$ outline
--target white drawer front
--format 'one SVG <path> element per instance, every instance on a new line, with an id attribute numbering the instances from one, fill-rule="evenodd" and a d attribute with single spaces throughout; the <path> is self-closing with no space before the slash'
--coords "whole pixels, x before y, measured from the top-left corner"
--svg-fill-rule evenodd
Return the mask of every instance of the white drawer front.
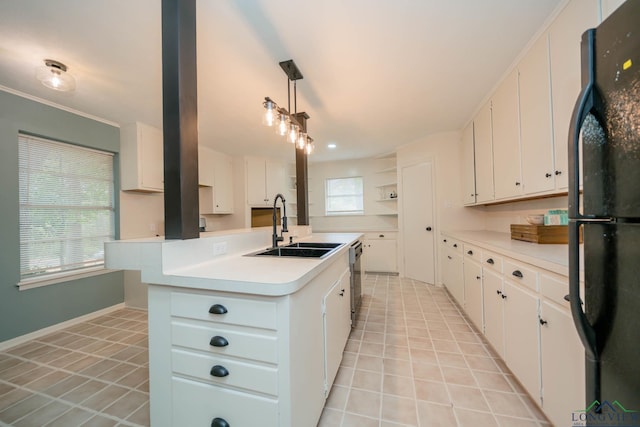
<path id="1" fill-rule="evenodd" d="M 270 399 L 179 378 L 172 378 L 172 385 L 173 389 L 172 396 L 173 418 L 171 425 L 178 426 L 209 427 L 215 417 L 223 419 L 231 426 L 250 426 L 275 427 L 279 426 L 277 400 Z"/>
<path id="2" fill-rule="evenodd" d="M 488 268 L 496 272 L 501 274 L 503 271 L 503 258 L 497 254 L 484 250 L 483 249 L 482 256 L 482 262 L 483 268 Z"/>
<path id="3" fill-rule="evenodd" d="M 276 364 L 278 360 L 277 341 L 275 334 L 265 331 L 261 333 L 253 333 L 231 325 L 217 324 L 199 324 L 193 321 L 173 319 L 172 324 L 172 344 L 185 347 L 222 355 L 239 357 Z M 224 346 L 219 346 L 226 341 L 228 344 Z"/>
<path id="4" fill-rule="evenodd" d="M 482 261 L 482 250 L 478 247 L 472 245 L 466 244 L 464 244 L 463 249 L 465 258 L 469 258 L 474 260 L 481 264 Z"/>
<path id="5" fill-rule="evenodd" d="M 256 391 L 277 396 L 278 392 L 277 368 L 247 363 L 238 360 L 215 355 L 205 355 L 173 348 L 172 353 L 172 368 L 173 372 L 193 377 L 216 385 L 227 385 L 252 391 Z M 212 375 L 211 371 L 214 366 L 221 366 L 229 372 L 227 376 L 219 377 Z"/>
<path id="6" fill-rule="evenodd" d="M 205 294 L 174 292 L 171 297 L 171 314 L 174 316 L 248 326 L 275 330 L 277 324 L 276 303 L 249 299 L 241 299 Z M 214 314 L 209 312 L 214 306 L 221 311 L 227 311 L 223 314 Z"/>
<path id="7" fill-rule="evenodd" d="M 446 247 L 458 252 L 462 253 L 463 246 L 462 242 L 456 239 L 454 239 L 448 236 L 442 236 L 441 240 L 442 242 Z"/>
<path id="8" fill-rule="evenodd" d="M 510 260 L 506 260 L 504 264 L 504 273 L 505 279 L 517 284 L 521 284 L 537 292 L 538 290 L 538 271 L 525 267 L 521 264 L 515 263 Z"/>

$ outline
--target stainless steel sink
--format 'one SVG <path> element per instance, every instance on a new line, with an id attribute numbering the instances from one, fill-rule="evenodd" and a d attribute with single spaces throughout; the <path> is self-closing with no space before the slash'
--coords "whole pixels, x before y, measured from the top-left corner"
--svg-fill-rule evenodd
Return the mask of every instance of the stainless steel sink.
<path id="1" fill-rule="evenodd" d="M 335 249 L 329 248 L 311 248 L 289 247 L 279 247 L 277 248 L 271 248 L 248 255 L 251 256 L 264 256 L 287 257 L 319 258 L 321 258 L 327 255 Z"/>
<path id="2" fill-rule="evenodd" d="M 340 243 L 335 243 L 315 242 L 297 242 L 299 243 L 294 243 L 284 246 L 290 248 L 329 248 L 334 249 L 344 244 Z"/>

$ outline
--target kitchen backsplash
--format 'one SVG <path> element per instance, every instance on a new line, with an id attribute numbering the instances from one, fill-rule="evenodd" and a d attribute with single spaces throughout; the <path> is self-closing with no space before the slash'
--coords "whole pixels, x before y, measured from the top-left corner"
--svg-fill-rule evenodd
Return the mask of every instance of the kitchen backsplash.
<path id="1" fill-rule="evenodd" d="M 534 214 L 544 214 L 550 209 L 567 209 L 567 196 L 556 197 L 510 203 L 488 206 L 485 207 L 485 228 L 490 231 L 510 233 L 510 224 L 526 224 L 526 216 Z"/>

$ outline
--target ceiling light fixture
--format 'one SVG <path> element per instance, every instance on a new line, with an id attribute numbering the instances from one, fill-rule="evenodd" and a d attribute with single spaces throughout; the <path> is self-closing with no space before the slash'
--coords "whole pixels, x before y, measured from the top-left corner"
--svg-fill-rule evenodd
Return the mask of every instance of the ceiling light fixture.
<path id="1" fill-rule="evenodd" d="M 330 149 L 335 149 L 337 146 L 338 145 L 334 143 L 330 143 L 326 146 Z"/>
<path id="2" fill-rule="evenodd" d="M 45 66 L 37 68 L 36 77 L 44 86 L 59 91 L 71 91 L 75 89 L 75 78 L 67 72 L 68 69 L 66 65 L 58 61 L 48 59 L 44 59 Z"/>
<path id="3" fill-rule="evenodd" d="M 263 102 L 264 112 L 262 120 L 263 125 L 270 127 L 274 126 L 278 135 L 286 137 L 287 141 L 295 145 L 297 149 L 304 150 L 305 153 L 310 154 L 313 152 L 313 139 L 308 135 L 307 130 L 306 122 L 309 117 L 305 112 L 297 113 L 297 86 L 296 81 L 304 78 L 293 60 L 287 60 L 279 63 L 279 64 L 287 76 L 288 84 L 288 100 L 287 109 L 280 107 L 270 97 L 265 97 L 265 101 Z M 294 92 L 294 112 L 290 114 L 291 108 L 291 82 L 293 82 Z"/>

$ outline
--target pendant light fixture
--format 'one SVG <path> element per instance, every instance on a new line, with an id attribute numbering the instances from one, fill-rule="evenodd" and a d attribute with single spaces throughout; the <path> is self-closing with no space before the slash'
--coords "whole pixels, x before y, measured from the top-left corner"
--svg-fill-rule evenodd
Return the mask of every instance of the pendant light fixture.
<path id="1" fill-rule="evenodd" d="M 296 117 L 300 117 L 297 111 L 297 80 L 303 79 L 303 77 L 293 60 L 287 60 L 279 63 L 279 64 L 287 76 L 288 84 L 288 102 L 287 109 L 280 107 L 270 98 L 266 97 L 263 103 L 264 111 L 262 121 L 264 125 L 269 127 L 274 126 L 278 135 L 286 137 L 287 141 L 295 145 L 297 149 L 304 150 L 305 154 L 310 154 L 313 150 L 313 139 L 307 135 L 306 121 L 309 117 L 304 113 L 299 113 L 304 116 L 301 123 Z M 294 111 L 291 115 L 291 85 L 292 81 L 294 89 Z"/>
<path id="2" fill-rule="evenodd" d="M 68 73 L 68 69 L 66 65 L 58 61 L 48 59 L 44 59 L 45 66 L 37 68 L 36 75 L 37 79 L 40 80 L 43 85 L 49 88 L 59 91 L 73 91 L 75 88 L 75 79 L 72 75 Z"/>

